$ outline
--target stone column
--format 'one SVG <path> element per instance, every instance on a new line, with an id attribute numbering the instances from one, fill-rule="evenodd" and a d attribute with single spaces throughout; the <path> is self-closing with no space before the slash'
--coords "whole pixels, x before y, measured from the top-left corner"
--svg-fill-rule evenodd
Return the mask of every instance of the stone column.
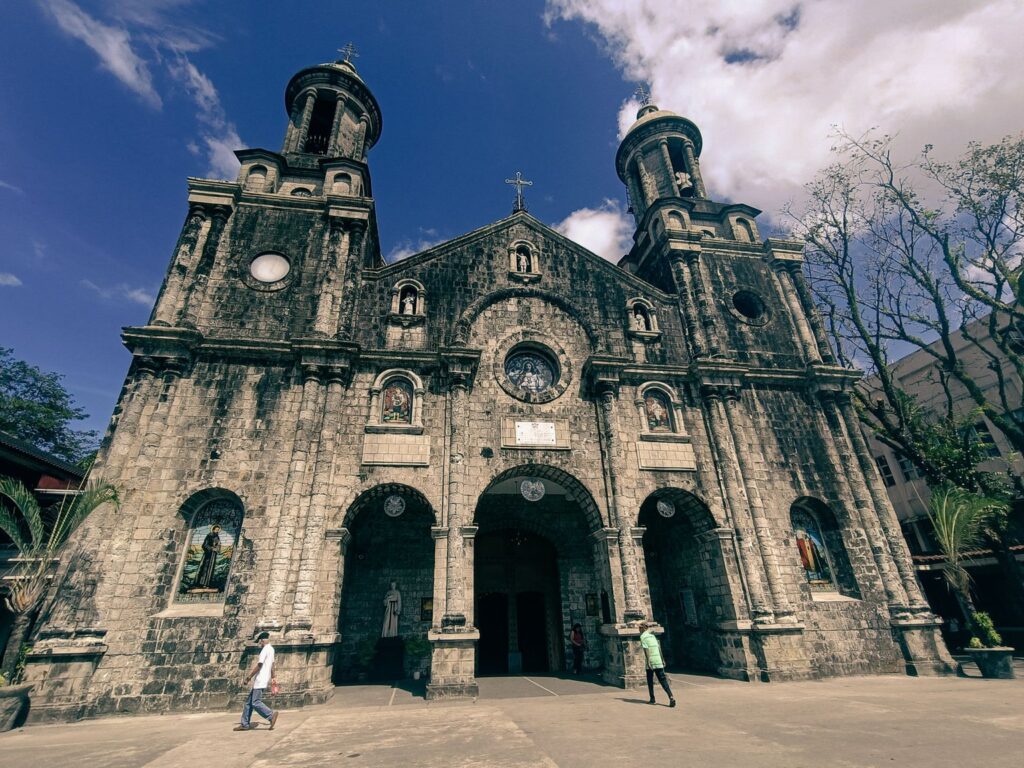
<path id="1" fill-rule="evenodd" d="M 299 566 L 289 628 L 308 629 L 312 627 L 312 610 L 320 553 L 326 522 L 326 515 L 331 484 L 333 459 L 337 449 L 336 437 L 340 431 L 339 418 L 344 392 L 344 384 L 340 374 L 336 372 L 328 372 L 325 403 L 322 410 L 319 446 L 313 470 L 313 482 L 310 497 L 306 502 L 309 506 L 299 558 Z"/>
<path id="2" fill-rule="evenodd" d="M 891 556 L 894 562 L 911 610 L 915 613 L 931 615 L 930 608 L 922 593 L 915 574 L 912 560 L 901 530 L 895 511 L 878 475 L 876 466 L 860 430 L 860 422 L 847 393 L 837 393 L 836 402 L 859 465 L 860 479 L 864 481 L 871 496 L 875 510 Z M 851 475 L 856 474 L 856 469 L 849 467 Z"/>
<path id="3" fill-rule="evenodd" d="M 791 316 L 806 359 L 812 363 L 821 362 L 821 355 L 819 351 L 817 342 L 813 335 L 805 313 L 795 289 L 787 263 L 777 261 L 772 265 L 780 287 L 782 296 Z"/>
<path id="4" fill-rule="evenodd" d="M 670 188 L 675 196 L 681 196 L 681 190 L 676 182 L 675 175 L 670 156 L 667 139 L 661 139 L 659 142 L 661 152 Z"/>
<path id="5" fill-rule="evenodd" d="M 657 189 L 653 179 L 645 166 L 642 152 L 638 152 L 635 161 L 637 165 L 645 206 L 648 207 L 658 199 Z"/>
<path id="6" fill-rule="evenodd" d="M 692 287 L 700 321 L 703 326 L 703 333 L 708 354 L 715 356 L 720 354 L 722 347 L 716 320 L 716 309 L 712 306 L 708 296 L 708 279 L 700 257 L 700 250 L 686 251 L 684 278 L 688 285 Z"/>
<path id="7" fill-rule="evenodd" d="M 851 444 L 842 426 L 842 421 L 834 402 L 832 393 L 820 393 L 821 408 L 816 410 L 824 447 L 842 497 L 854 501 L 849 507 L 851 522 L 859 523 L 861 536 L 865 537 L 892 613 L 903 613 L 906 609 L 907 597 L 901 583 L 890 565 L 892 560 L 883 548 L 884 542 L 872 500 L 862 476 L 856 471 L 850 472 L 849 468 L 854 467 L 856 460 L 852 454 Z"/>
<path id="8" fill-rule="evenodd" d="M 605 480 L 608 491 L 608 502 L 611 521 L 618 531 L 619 554 L 622 565 L 625 604 L 622 618 L 627 622 L 639 620 L 645 617 L 638 578 L 637 555 L 632 535 L 632 527 L 628 518 L 619 508 L 618 478 L 625 477 L 621 445 L 615 411 L 616 393 L 612 387 L 605 387 L 598 395 L 599 429 L 605 461 Z"/>
<path id="9" fill-rule="evenodd" d="M 621 618 L 624 612 L 624 597 L 623 568 L 619 554 L 618 539 L 619 535 L 617 527 L 603 527 L 591 533 L 596 568 L 602 573 L 602 581 L 606 589 L 611 606 L 612 623 Z"/>
<path id="10" fill-rule="evenodd" d="M 175 321 L 179 307 L 180 294 L 185 277 L 192 262 L 202 226 L 205 220 L 201 206 L 192 203 L 176 248 L 170 268 L 150 319 L 150 325 L 169 326 Z"/>
<path id="11" fill-rule="evenodd" d="M 774 618 L 772 609 L 766 596 L 764 567 L 759 549 L 755 547 L 756 540 L 748 506 L 721 393 L 717 388 L 706 388 L 703 394 L 710 442 L 714 451 L 727 509 L 736 533 L 736 554 L 748 595 L 752 619 L 758 623 L 772 623 Z"/>
<path id="12" fill-rule="evenodd" d="M 341 125 L 346 106 L 346 102 L 344 96 L 339 93 L 337 98 L 331 132 L 328 153 L 328 157 L 336 157 L 340 156 L 341 132 Z"/>
<path id="13" fill-rule="evenodd" d="M 804 278 L 800 263 L 787 264 L 787 271 L 796 291 L 805 316 L 809 323 L 813 334 L 816 340 L 822 361 L 829 365 L 835 363 L 835 358 L 809 289 Z"/>
<path id="14" fill-rule="evenodd" d="M 301 123 L 304 104 L 304 100 L 300 94 L 293 102 L 290 114 L 284 142 L 282 152 L 286 153 L 298 151 L 298 142 L 299 130 Z"/>
<path id="15" fill-rule="evenodd" d="M 443 526 L 431 526 L 431 535 L 434 542 L 433 610 L 432 629 L 437 630 L 441 627 L 442 618 L 446 612 L 445 600 L 446 596 L 447 570 L 447 556 L 448 528 Z"/>
<path id="16" fill-rule="evenodd" d="M 671 266 L 677 288 L 678 302 L 688 336 L 691 357 L 695 358 L 704 356 L 707 350 L 707 344 L 702 324 L 698 316 L 699 311 L 695 300 L 690 272 L 684 258 L 680 257 L 672 259 Z"/>
<path id="17" fill-rule="evenodd" d="M 303 152 L 306 139 L 307 141 L 309 127 L 316 99 L 316 93 L 315 89 L 309 89 L 302 94 L 296 101 L 303 101 L 303 109 L 298 128 L 295 134 L 294 152 Z"/>
<path id="18" fill-rule="evenodd" d="M 464 376 L 453 376 L 449 388 L 449 409 L 450 415 L 448 484 L 446 521 L 448 529 L 445 613 L 442 623 L 445 627 L 464 627 L 467 623 L 465 584 L 465 561 L 463 529 L 468 523 L 468 505 L 465 496 L 465 449 L 467 382 Z"/>
<path id="19" fill-rule="evenodd" d="M 351 337 L 354 329 L 359 284 L 358 275 L 363 266 L 363 258 L 364 238 L 366 223 L 362 221 L 350 221 L 347 226 L 348 236 L 347 259 L 344 272 L 345 276 L 338 288 L 341 292 L 337 324 L 340 335 Z"/>
<path id="20" fill-rule="evenodd" d="M 463 563 L 465 588 L 465 605 L 466 622 L 468 626 L 475 626 L 474 596 L 475 592 L 475 538 L 478 531 L 478 526 L 472 525 L 465 525 L 460 529 L 463 542 L 464 554 Z"/>
<path id="21" fill-rule="evenodd" d="M 792 617 L 793 611 L 782 583 L 777 550 L 769 520 L 760 495 L 756 477 L 755 458 L 747 441 L 748 435 L 752 441 L 755 433 L 749 425 L 746 410 L 740 401 L 739 392 L 732 390 L 725 395 L 725 412 L 736 453 L 740 474 L 745 487 L 755 534 L 764 566 L 776 620 Z"/>
<path id="22" fill-rule="evenodd" d="M 216 206 L 212 209 L 210 227 L 202 247 L 202 252 L 193 274 L 193 285 L 190 293 L 186 296 L 181 314 L 181 324 L 194 329 L 198 324 L 199 317 L 206 294 L 211 273 L 215 264 L 217 253 L 227 221 L 232 210 L 223 206 Z"/>
<path id="23" fill-rule="evenodd" d="M 276 540 L 271 556 L 267 587 L 263 602 L 263 614 L 258 623 L 259 628 L 278 630 L 283 627 L 283 615 L 284 599 L 287 589 L 302 497 L 305 490 L 305 479 L 310 450 L 318 423 L 318 408 L 321 390 L 320 371 L 314 366 L 304 366 L 302 371 L 303 383 L 301 400 L 284 494 L 280 501 L 280 510 L 276 524 Z"/>
<path id="24" fill-rule="evenodd" d="M 352 154 L 352 158 L 361 162 L 365 159 L 365 137 L 367 129 L 367 121 L 364 115 L 360 120 L 356 131 L 353 138 Z"/>
<path id="25" fill-rule="evenodd" d="M 683 144 L 686 160 L 694 185 L 696 196 L 703 199 L 707 199 L 707 194 L 700 169 L 699 160 L 696 155 L 694 146 L 691 140 L 684 139 Z"/>
<path id="26" fill-rule="evenodd" d="M 343 223 L 340 219 L 330 218 L 326 260 L 327 265 L 324 274 L 323 282 L 317 296 L 317 306 L 314 324 L 314 334 L 320 336 L 332 336 L 336 333 L 338 324 L 337 311 L 343 286 L 340 278 L 349 242 Z"/>
<path id="27" fill-rule="evenodd" d="M 634 210 L 634 214 L 638 220 L 642 217 L 646 210 L 647 206 L 635 176 L 627 170 L 627 187 L 629 194 L 631 204 Z"/>

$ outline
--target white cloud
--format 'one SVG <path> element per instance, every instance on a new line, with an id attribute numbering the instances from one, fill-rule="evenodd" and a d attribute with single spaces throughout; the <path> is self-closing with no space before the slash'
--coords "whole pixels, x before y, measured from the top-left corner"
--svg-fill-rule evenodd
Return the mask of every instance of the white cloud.
<path id="1" fill-rule="evenodd" d="M 155 302 L 156 298 L 154 294 L 148 290 L 123 283 L 108 287 L 101 286 L 88 279 L 83 279 L 80 285 L 93 291 L 101 298 L 105 300 L 121 299 L 146 306 L 152 306 Z"/>
<path id="2" fill-rule="evenodd" d="M 9 287 L 16 287 L 22 285 L 22 282 L 17 276 L 11 273 L 0 272 L 0 286 Z"/>
<path id="3" fill-rule="evenodd" d="M 24 194 L 24 191 L 19 187 L 13 184 L 0 180 L 0 189 L 7 189 L 17 194 L 22 195 Z"/>
<path id="4" fill-rule="evenodd" d="M 201 140 L 206 150 L 207 160 L 209 164 L 208 175 L 224 178 L 233 179 L 237 176 L 239 164 L 232 151 L 244 146 L 235 126 L 228 120 L 217 91 L 211 80 L 204 74 L 184 55 L 180 55 L 169 70 L 184 86 L 197 106 L 197 119 L 201 127 Z M 189 147 L 190 151 L 198 151 L 198 146 L 192 142 Z"/>
<path id="5" fill-rule="evenodd" d="M 634 224 L 630 216 L 623 210 L 618 202 L 606 198 L 599 207 L 578 209 L 572 213 L 562 221 L 552 227 L 570 239 L 615 264 L 632 246 L 632 236 Z"/>
<path id="6" fill-rule="evenodd" d="M 152 76 L 147 62 L 136 53 L 131 44 L 131 35 L 124 27 L 106 25 L 92 17 L 69 0 L 42 0 L 41 5 L 49 13 L 64 32 L 84 43 L 96 53 L 102 66 L 133 91 L 152 107 L 161 108 L 162 100 L 154 88 Z"/>
<path id="7" fill-rule="evenodd" d="M 389 264 L 397 262 L 424 251 L 438 244 L 442 239 L 438 237 L 438 231 L 432 228 L 426 229 L 420 228 L 420 238 L 414 239 L 405 239 L 396 244 L 385 256 L 385 262 Z"/>
<path id="8" fill-rule="evenodd" d="M 812 3 L 789 0 L 721 0 L 715 4 L 690 0 L 548 0 L 547 19 L 579 20 L 594 26 L 628 79 L 650 82 L 655 103 L 695 120 L 705 137 L 702 167 L 711 196 L 744 201 L 773 212 L 828 162 L 834 125 L 856 135 L 872 127 L 900 135 L 902 151 L 912 152 L 929 142 L 946 155 L 958 154 L 969 140 L 992 142 L 1024 125 L 1024 48 L 1018 40 L 1024 25 L 1024 4 L 1017 0 L 905 0 L 819 1 Z M 620 110 L 620 129 L 630 126 L 635 118 L 636 103 L 628 100 Z"/>

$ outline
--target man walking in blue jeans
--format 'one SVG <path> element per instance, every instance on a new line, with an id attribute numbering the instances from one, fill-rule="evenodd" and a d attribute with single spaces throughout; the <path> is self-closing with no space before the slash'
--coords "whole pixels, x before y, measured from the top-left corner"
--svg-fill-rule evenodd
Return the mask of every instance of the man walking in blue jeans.
<path id="1" fill-rule="evenodd" d="M 269 641 L 269 633 L 264 631 L 258 635 L 257 641 L 261 649 L 258 659 L 246 679 L 246 685 L 252 679 L 252 687 L 243 708 L 240 725 L 236 726 L 233 730 L 238 731 L 245 731 L 255 728 L 250 723 L 253 710 L 269 721 L 271 731 L 275 727 L 279 713 L 272 710 L 262 701 L 263 694 L 270 685 L 273 678 L 273 668 L 275 652 Z"/>
<path id="2" fill-rule="evenodd" d="M 640 641 L 646 659 L 646 676 L 649 693 L 649 704 L 656 704 L 654 689 L 654 677 L 657 676 L 659 682 L 669 698 L 669 707 L 676 707 L 676 701 L 673 696 L 664 668 L 665 666 L 658 639 L 651 631 L 652 624 L 645 622 L 638 626 L 641 630 Z"/>

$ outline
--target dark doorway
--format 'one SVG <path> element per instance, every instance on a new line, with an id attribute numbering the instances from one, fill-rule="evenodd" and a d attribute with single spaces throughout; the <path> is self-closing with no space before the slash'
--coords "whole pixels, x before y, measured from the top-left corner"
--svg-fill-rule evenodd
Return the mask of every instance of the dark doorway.
<path id="1" fill-rule="evenodd" d="M 480 640 L 478 646 L 478 674 L 506 674 L 509 670 L 508 659 L 509 645 L 508 598 L 506 594 L 498 593 L 480 595 L 477 605 L 477 625 L 480 632 Z"/>
<path id="2" fill-rule="evenodd" d="M 540 673 L 549 671 L 547 620 L 545 608 L 545 595 L 541 592 L 532 591 L 519 593 L 516 598 L 519 648 L 522 660 L 522 671 L 526 673 Z"/>

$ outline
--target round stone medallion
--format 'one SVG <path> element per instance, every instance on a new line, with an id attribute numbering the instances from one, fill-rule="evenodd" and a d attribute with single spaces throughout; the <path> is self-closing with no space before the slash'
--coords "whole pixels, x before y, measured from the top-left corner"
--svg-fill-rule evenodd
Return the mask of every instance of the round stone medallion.
<path id="1" fill-rule="evenodd" d="M 658 513 L 665 518 L 670 518 L 674 516 L 676 512 L 674 504 L 665 500 L 658 500 L 656 506 Z"/>
<path id="2" fill-rule="evenodd" d="M 405 500 L 400 495 L 390 495 L 385 499 L 384 506 L 384 511 L 387 516 L 395 518 L 403 514 L 405 510 L 406 506 Z"/>
<path id="3" fill-rule="evenodd" d="M 527 500 L 533 502 L 539 501 L 545 494 L 546 490 L 543 481 L 536 479 L 526 479 L 521 482 L 520 491 L 523 497 Z"/>
<path id="4" fill-rule="evenodd" d="M 545 392 L 555 385 L 558 379 L 557 368 L 550 357 L 535 349 L 526 349 L 514 352 L 505 360 L 505 373 L 509 380 L 520 390 L 531 395 L 536 395 Z"/>

